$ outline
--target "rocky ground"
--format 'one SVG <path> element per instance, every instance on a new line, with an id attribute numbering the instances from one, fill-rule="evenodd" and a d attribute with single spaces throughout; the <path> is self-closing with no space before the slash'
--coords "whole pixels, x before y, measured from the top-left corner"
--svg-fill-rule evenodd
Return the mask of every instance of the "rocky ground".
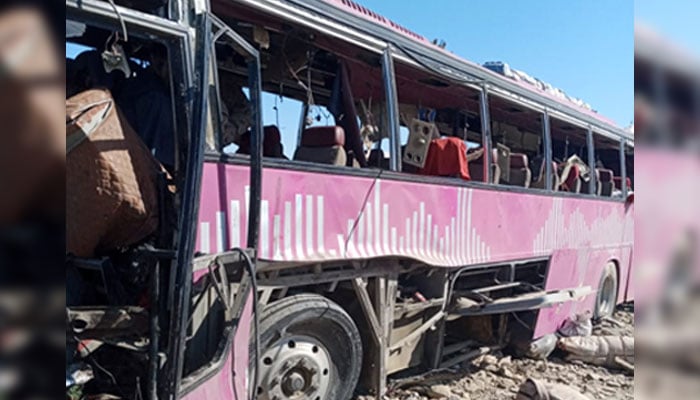
<path id="1" fill-rule="evenodd" d="M 385 400 L 414 400 L 437 399 L 460 400 L 495 400 L 514 399 L 521 384 L 528 378 L 538 379 L 545 382 L 565 384 L 577 390 L 592 400 L 634 399 L 634 376 L 632 372 L 614 370 L 582 363 L 565 361 L 561 358 L 562 354 L 555 353 L 546 360 L 536 360 L 512 357 L 501 353 L 485 355 L 447 371 L 439 371 L 425 376 L 417 382 L 408 384 L 389 393 Z M 632 306 L 623 306 L 614 313 L 613 321 L 604 321 L 594 328 L 594 335 L 634 335 L 633 314 Z"/>

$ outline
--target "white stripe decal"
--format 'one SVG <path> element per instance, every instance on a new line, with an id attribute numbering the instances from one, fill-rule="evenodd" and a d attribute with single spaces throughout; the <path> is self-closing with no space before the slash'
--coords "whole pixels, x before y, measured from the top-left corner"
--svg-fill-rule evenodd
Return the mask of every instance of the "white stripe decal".
<path id="1" fill-rule="evenodd" d="M 412 246 L 410 250 L 412 254 L 417 255 L 418 243 L 418 231 L 417 233 L 418 225 L 418 212 L 414 210 L 412 220 L 412 235 L 411 242 Z"/>
<path id="2" fill-rule="evenodd" d="M 457 232 L 458 236 L 455 237 L 456 247 L 456 258 L 461 264 L 462 258 L 462 245 L 464 238 L 463 220 L 464 214 L 463 210 L 464 202 L 464 193 L 465 193 L 463 188 L 458 188 L 457 191 L 458 196 L 457 205 Z"/>
<path id="3" fill-rule="evenodd" d="M 419 228 L 418 248 L 419 252 L 418 252 L 421 256 L 425 256 L 426 252 L 425 251 L 425 210 L 425 203 L 421 202 L 419 206 L 420 207 L 419 212 Z"/>
<path id="4" fill-rule="evenodd" d="M 280 223 L 280 215 L 274 215 L 273 228 L 273 242 L 274 250 L 273 259 L 278 260 L 282 259 L 281 248 L 280 244 L 281 240 Z"/>
<path id="5" fill-rule="evenodd" d="M 324 245 L 324 196 L 317 196 L 317 248 L 319 253 L 322 254 L 325 252 Z M 342 247 L 338 249 L 342 251 Z"/>
<path id="6" fill-rule="evenodd" d="M 426 228 L 426 253 L 427 253 L 429 257 L 434 257 L 434 248 L 432 245 L 431 237 L 432 229 L 432 215 L 428 213 L 427 217 Z"/>
<path id="7" fill-rule="evenodd" d="M 360 257 L 365 257 L 364 241 L 365 235 L 365 215 L 364 210 L 360 210 L 360 214 L 357 220 L 355 232 L 353 233 L 353 237 L 350 242 L 355 242 L 357 254 Z M 352 222 L 355 224 L 355 221 Z"/>
<path id="8" fill-rule="evenodd" d="M 247 228 L 248 230 L 248 221 L 247 219 L 250 214 L 249 212 L 250 206 L 250 186 L 245 186 L 244 188 L 245 214 L 245 219 L 246 217 L 245 223 L 243 226 L 244 237 L 247 238 L 248 233 Z"/>
<path id="9" fill-rule="evenodd" d="M 392 227 L 391 230 L 391 245 L 392 253 L 394 254 L 398 254 L 397 239 L 397 231 L 395 227 Z"/>
<path id="10" fill-rule="evenodd" d="M 306 195 L 306 211 L 305 215 L 306 219 L 305 223 L 306 245 L 306 251 L 308 257 L 314 255 L 313 238 L 313 231 L 314 227 L 313 222 L 313 195 Z"/>
<path id="11" fill-rule="evenodd" d="M 405 252 L 409 251 L 410 247 L 410 236 L 411 222 L 410 218 L 406 218 L 405 223 L 405 235 L 404 239 L 405 243 L 405 248 L 402 247 L 402 254 L 405 250 Z"/>
<path id="12" fill-rule="evenodd" d="M 270 249 L 269 246 L 269 203 L 265 200 L 261 200 L 261 225 L 260 240 L 261 258 L 269 258 Z"/>
<path id="13" fill-rule="evenodd" d="M 304 259 L 303 238 L 303 196 L 300 194 L 295 194 L 295 216 L 294 220 L 295 224 L 295 243 L 296 257 Z"/>
<path id="14" fill-rule="evenodd" d="M 226 217 L 225 213 L 221 212 L 216 212 L 216 236 L 217 252 L 219 253 L 223 252 L 226 246 Z"/>
<path id="15" fill-rule="evenodd" d="M 291 242 L 291 235 L 292 229 L 291 225 L 292 219 L 292 206 L 291 202 L 285 202 L 284 205 L 284 230 L 283 241 L 284 247 L 283 251 L 285 260 L 292 260 L 293 258 Z"/>
<path id="16" fill-rule="evenodd" d="M 374 219 L 374 228 L 373 230 L 376 237 L 376 241 L 374 250 L 376 255 L 384 254 L 384 250 L 380 244 L 380 240 L 381 230 L 380 225 L 381 213 L 380 215 L 381 201 L 380 194 L 381 184 L 380 180 L 377 180 L 375 185 L 374 192 L 375 190 L 373 203 L 374 209 L 373 213 Z"/>
<path id="17" fill-rule="evenodd" d="M 200 225 L 200 251 L 203 253 L 210 253 L 210 226 L 209 222 L 202 222 Z"/>
<path id="18" fill-rule="evenodd" d="M 237 200 L 232 200 L 230 203 L 230 244 L 232 248 L 241 247 L 241 243 L 240 230 L 241 226 L 240 221 L 241 216 L 240 207 L 240 202 Z M 261 218 L 261 226 L 267 224 L 268 222 L 266 218 Z"/>
<path id="19" fill-rule="evenodd" d="M 456 244 L 457 240 L 456 231 L 456 223 L 455 218 L 451 218 L 450 227 L 451 231 L 450 236 L 452 239 L 450 243 L 450 247 L 449 251 L 450 255 L 450 259 L 454 264 L 456 261 L 456 251 L 457 247 Z"/>

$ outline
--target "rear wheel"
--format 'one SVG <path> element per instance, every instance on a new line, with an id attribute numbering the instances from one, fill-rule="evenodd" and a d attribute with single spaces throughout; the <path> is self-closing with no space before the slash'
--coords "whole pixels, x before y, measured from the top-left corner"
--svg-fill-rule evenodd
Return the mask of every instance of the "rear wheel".
<path id="1" fill-rule="evenodd" d="M 600 319 L 612 316 L 617 302 L 618 284 L 618 279 L 615 265 L 612 261 L 607 263 L 602 272 L 598 288 L 594 313 L 594 319 Z"/>
<path id="2" fill-rule="evenodd" d="M 317 295 L 297 295 L 283 299 L 268 306 L 263 312 L 260 322 L 260 371 L 256 391 L 258 400 L 346 400 L 350 398 L 357 383 L 362 363 L 362 349 L 360 335 L 353 321 L 343 309 L 334 302 Z M 256 366 L 251 362 L 251 370 Z M 254 353 L 251 348 L 251 359 Z"/>

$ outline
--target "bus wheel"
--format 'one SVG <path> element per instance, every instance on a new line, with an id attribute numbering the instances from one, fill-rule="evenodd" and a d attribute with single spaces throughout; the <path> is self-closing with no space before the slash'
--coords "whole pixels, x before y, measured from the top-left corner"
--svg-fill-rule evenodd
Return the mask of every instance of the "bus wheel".
<path id="1" fill-rule="evenodd" d="M 594 318 L 598 320 L 603 318 L 612 316 L 617 302 L 618 286 L 618 279 L 615 264 L 611 261 L 606 264 L 606 265 L 602 272 L 598 288 L 594 313 Z"/>
<path id="2" fill-rule="evenodd" d="M 257 400 L 284 400 L 299 399 L 322 400 L 347 400 L 351 397 L 358 380 L 362 363 L 362 346 L 359 332 L 349 315 L 337 304 L 321 296 L 304 294 L 292 296 L 271 304 L 263 311 L 260 320 L 260 371 L 257 388 Z"/>

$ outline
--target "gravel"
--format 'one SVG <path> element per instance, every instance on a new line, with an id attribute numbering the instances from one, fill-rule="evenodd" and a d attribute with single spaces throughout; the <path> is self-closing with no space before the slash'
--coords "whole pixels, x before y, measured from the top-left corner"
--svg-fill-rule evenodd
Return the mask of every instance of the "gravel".
<path id="1" fill-rule="evenodd" d="M 580 362 L 569 362 L 560 358 L 562 354 L 554 353 L 546 360 L 537 360 L 515 357 L 498 352 L 482 356 L 449 370 L 437 371 L 398 389 L 391 390 L 383 400 L 419 400 L 436 399 L 459 400 L 493 400 L 514 399 L 522 383 L 529 377 L 551 383 L 567 384 L 592 400 L 634 399 L 634 373 L 585 364 Z M 633 306 L 625 305 L 617 309 L 611 320 L 603 321 L 593 328 L 593 335 L 634 335 Z M 367 400 L 373 397 L 361 396 L 354 400 Z"/>

